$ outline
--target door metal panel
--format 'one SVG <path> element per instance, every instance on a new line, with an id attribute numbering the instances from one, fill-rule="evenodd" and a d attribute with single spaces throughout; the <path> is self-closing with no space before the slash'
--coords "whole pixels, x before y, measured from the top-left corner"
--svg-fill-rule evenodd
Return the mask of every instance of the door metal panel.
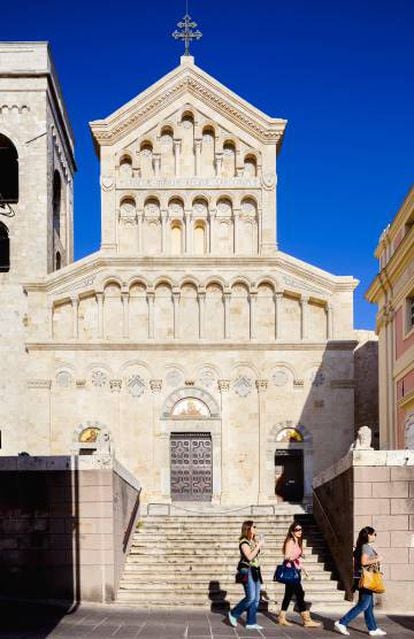
<path id="1" fill-rule="evenodd" d="M 174 501 L 210 501 L 212 494 L 212 443 L 210 433 L 172 433 L 170 443 L 171 481 L 171 496 Z"/>

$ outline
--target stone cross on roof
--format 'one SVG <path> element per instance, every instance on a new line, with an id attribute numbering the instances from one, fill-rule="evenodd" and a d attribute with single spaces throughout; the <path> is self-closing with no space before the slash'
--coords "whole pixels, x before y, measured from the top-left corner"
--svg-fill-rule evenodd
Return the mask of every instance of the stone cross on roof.
<path id="1" fill-rule="evenodd" d="M 197 27 L 197 23 L 193 21 L 191 17 L 188 12 L 188 1 L 186 7 L 186 13 L 182 20 L 176 25 L 181 30 L 176 30 L 172 33 L 172 37 L 177 40 L 182 40 L 185 44 L 185 50 L 184 55 L 189 57 L 190 53 L 189 51 L 190 43 L 194 40 L 198 40 L 202 37 L 202 33 L 198 30 L 193 30 Z"/>

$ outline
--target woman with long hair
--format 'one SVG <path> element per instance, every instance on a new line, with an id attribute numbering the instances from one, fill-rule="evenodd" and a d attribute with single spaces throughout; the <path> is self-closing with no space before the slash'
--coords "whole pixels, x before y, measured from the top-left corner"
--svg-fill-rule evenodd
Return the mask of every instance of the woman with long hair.
<path id="1" fill-rule="evenodd" d="M 385 636 L 387 633 L 378 627 L 374 615 L 374 599 L 372 591 L 359 587 L 359 580 L 361 576 L 362 567 L 379 565 L 381 558 L 376 551 L 373 545 L 376 535 L 374 528 L 367 526 L 360 530 L 353 555 L 354 561 L 354 585 L 353 590 L 359 590 L 359 596 L 357 604 L 352 608 L 340 619 L 334 624 L 338 632 L 344 635 L 350 635 L 346 625 L 363 612 L 367 628 L 370 636 Z"/>
<path id="2" fill-rule="evenodd" d="M 285 590 L 280 613 L 279 612 L 278 621 L 280 625 L 288 626 L 293 625 L 286 620 L 286 615 L 292 596 L 296 597 L 297 606 L 303 621 L 303 625 L 309 628 L 322 626 L 321 624 L 312 620 L 310 613 L 306 608 L 304 598 L 305 594 L 301 582 L 301 576 L 302 570 L 301 559 L 303 556 L 303 531 L 302 527 L 299 523 L 294 521 L 289 527 L 286 537 L 283 544 L 283 552 L 284 560 L 288 565 L 293 566 L 299 571 L 300 577 L 298 582 L 285 584 Z"/>
<path id="3" fill-rule="evenodd" d="M 242 525 L 239 541 L 240 560 L 239 565 L 239 570 L 246 578 L 242 581 L 245 593 L 245 597 L 232 609 L 228 612 L 228 621 L 234 627 L 236 627 L 238 619 L 244 611 L 247 611 L 247 617 L 246 630 L 260 630 L 263 628 L 257 622 L 256 617 L 260 599 L 261 584 L 263 583 L 260 569 L 259 558 L 260 551 L 265 541 L 256 539 L 256 527 L 253 520 L 245 520 Z"/>

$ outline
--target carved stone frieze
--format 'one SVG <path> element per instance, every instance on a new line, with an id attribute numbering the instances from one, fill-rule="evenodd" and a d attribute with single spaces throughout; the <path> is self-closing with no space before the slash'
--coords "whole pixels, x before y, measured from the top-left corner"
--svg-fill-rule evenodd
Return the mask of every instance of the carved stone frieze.
<path id="1" fill-rule="evenodd" d="M 260 393 L 266 391 L 268 387 L 268 380 L 262 379 L 257 379 L 255 383 L 257 391 Z"/>
<path id="2" fill-rule="evenodd" d="M 27 387 L 31 389 L 50 389 L 51 387 L 51 380 L 49 379 L 29 379 L 27 382 Z"/>

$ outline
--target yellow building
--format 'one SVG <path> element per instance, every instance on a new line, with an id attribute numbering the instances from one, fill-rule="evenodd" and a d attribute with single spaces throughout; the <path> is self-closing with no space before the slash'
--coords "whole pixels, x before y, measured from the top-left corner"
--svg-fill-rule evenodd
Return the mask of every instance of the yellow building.
<path id="1" fill-rule="evenodd" d="M 368 301 L 378 304 L 377 324 L 376 329 L 379 336 L 379 384 L 380 406 L 380 445 L 384 449 L 414 448 L 414 187 L 412 187 L 392 222 L 382 233 L 375 254 L 379 261 L 379 272 L 366 294 Z"/>

